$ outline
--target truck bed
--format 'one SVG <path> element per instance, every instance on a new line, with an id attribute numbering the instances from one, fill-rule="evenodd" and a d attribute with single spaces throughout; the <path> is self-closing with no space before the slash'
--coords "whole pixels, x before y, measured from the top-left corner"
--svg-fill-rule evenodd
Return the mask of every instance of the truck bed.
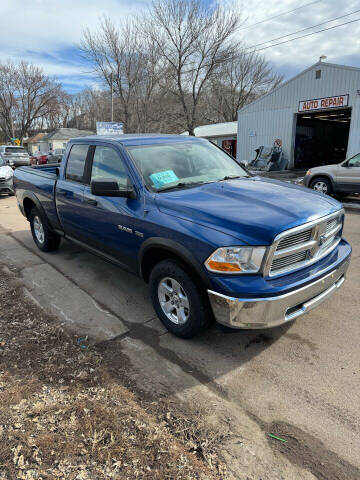
<path id="1" fill-rule="evenodd" d="M 43 177 L 56 180 L 57 176 L 57 168 L 58 168 L 60 164 L 50 164 L 48 165 L 46 164 L 44 165 L 25 166 L 17 168 L 16 172 L 23 171 L 24 171 L 31 174 Z"/>
<path id="2" fill-rule="evenodd" d="M 60 226 L 55 203 L 55 187 L 58 176 L 57 170 L 58 166 L 57 164 L 50 164 L 52 165 L 30 166 L 19 167 L 15 170 L 14 177 L 14 184 L 17 194 L 18 199 L 21 203 L 23 196 L 24 196 L 31 192 L 31 196 L 34 200 L 36 205 L 41 206 L 45 211 L 48 219 L 54 229 L 60 229 Z"/>

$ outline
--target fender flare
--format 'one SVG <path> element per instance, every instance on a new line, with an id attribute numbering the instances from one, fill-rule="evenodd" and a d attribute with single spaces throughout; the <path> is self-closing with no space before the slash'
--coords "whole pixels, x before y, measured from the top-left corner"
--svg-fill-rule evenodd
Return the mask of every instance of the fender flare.
<path id="1" fill-rule="evenodd" d="M 30 191 L 25 191 L 22 196 L 21 202 L 25 215 L 29 222 L 29 220 L 30 220 L 25 213 L 24 202 L 27 199 L 31 200 L 35 205 L 36 207 L 40 212 L 47 225 L 47 227 L 53 230 L 53 228 L 49 220 L 45 210 L 42 205 L 40 201 L 34 193 Z"/>
<path id="2" fill-rule="evenodd" d="M 207 288 L 211 287 L 210 281 L 208 277 L 198 261 L 188 249 L 181 244 L 175 241 L 166 238 L 158 237 L 151 237 L 144 241 L 140 248 L 138 255 L 138 265 L 139 277 L 144 278 L 141 265 L 146 252 L 153 248 L 160 248 L 168 251 L 174 254 L 180 258 L 194 270 Z"/>

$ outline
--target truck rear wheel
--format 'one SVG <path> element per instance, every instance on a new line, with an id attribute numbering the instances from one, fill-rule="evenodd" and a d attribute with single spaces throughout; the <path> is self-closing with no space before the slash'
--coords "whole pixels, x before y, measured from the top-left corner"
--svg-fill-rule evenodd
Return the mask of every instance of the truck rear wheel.
<path id="1" fill-rule="evenodd" d="M 152 271 L 150 277 L 150 287 L 152 300 L 154 308 L 159 318 L 168 330 L 177 336 L 184 338 L 191 338 L 205 328 L 209 323 L 211 318 L 211 310 L 205 295 L 192 279 L 182 266 L 175 261 L 171 260 L 165 260 L 156 265 Z"/>
<path id="2" fill-rule="evenodd" d="M 35 243 L 39 249 L 45 252 L 55 251 L 59 248 L 61 237 L 53 232 L 49 229 L 46 223 L 43 219 L 38 209 L 34 207 L 31 211 L 30 216 L 30 223 L 32 235 Z"/>

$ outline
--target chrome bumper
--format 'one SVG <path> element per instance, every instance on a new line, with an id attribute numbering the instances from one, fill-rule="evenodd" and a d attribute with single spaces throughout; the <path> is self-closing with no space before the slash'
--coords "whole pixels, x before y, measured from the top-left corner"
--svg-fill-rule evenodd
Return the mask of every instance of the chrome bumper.
<path id="1" fill-rule="evenodd" d="M 209 290 L 208 293 L 214 315 L 218 323 L 234 328 L 245 329 L 259 329 L 275 327 L 288 322 L 308 312 L 319 305 L 329 297 L 341 286 L 344 281 L 345 275 L 349 265 L 350 257 L 344 262 L 338 268 L 315 282 L 283 295 L 271 297 L 248 299 L 231 297 Z"/>

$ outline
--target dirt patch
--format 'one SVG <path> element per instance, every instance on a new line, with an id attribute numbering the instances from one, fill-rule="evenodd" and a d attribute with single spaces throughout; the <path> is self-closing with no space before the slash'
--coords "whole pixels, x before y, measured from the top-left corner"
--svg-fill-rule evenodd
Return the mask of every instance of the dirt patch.
<path id="1" fill-rule="evenodd" d="M 261 344 L 269 344 L 274 341 L 274 338 L 271 336 L 266 334 L 260 333 L 250 340 L 245 346 L 245 348 L 248 348 L 254 345 Z"/>
<path id="2" fill-rule="evenodd" d="M 360 476 L 360 470 L 356 467 L 340 457 L 335 453 L 327 448 L 324 443 L 312 435 L 292 425 L 285 422 L 278 422 L 266 423 L 248 411 L 249 416 L 260 425 L 266 436 L 271 447 L 285 456 L 291 463 L 311 472 L 317 480 L 359 480 Z M 275 438 L 269 435 L 275 435 Z"/>
<path id="3" fill-rule="evenodd" d="M 90 345 L 87 339 L 70 335 L 57 320 L 48 315 L 24 296 L 20 282 L 13 276 L 3 272 L 0 281 L 0 423 L 0 479 L 52 479 L 59 478 L 85 480 L 134 478 L 149 479 L 226 479 L 226 472 L 217 454 L 217 448 L 226 437 L 226 432 L 220 432 L 207 423 L 205 412 L 164 399 L 154 402 L 147 398 L 140 398 L 138 392 L 132 391 L 127 360 L 113 342 L 99 347 Z M 109 367 L 112 344 L 116 353 L 116 361 Z"/>
<path id="4" fill-rule="evenodd" d="M 294 464 L 298 465 L 308 470 L 319 480 L 358 480 L 360 477 L 360 470 L 326 448 L 324 444 L 320 440 L 296 427 L 283 422 L 276 422 L 269 425 L 269 431 L 276 432 L 276 435 L 287 440 L 286 443 L 269 438 L 269 442 L 290 460 Z"/>

